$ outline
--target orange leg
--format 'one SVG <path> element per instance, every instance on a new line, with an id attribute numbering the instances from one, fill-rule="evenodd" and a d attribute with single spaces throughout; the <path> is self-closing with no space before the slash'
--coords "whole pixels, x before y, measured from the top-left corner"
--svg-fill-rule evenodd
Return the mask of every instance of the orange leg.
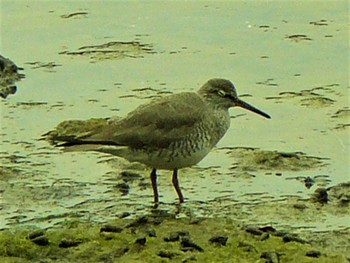
<path id="1" fill-rule="evenodd" d="M 173 172 L 172 182 L 175 189 L 177 193 L 179 198 L 179 202 L 182 203 L 184 202 L 184 198 L 182 193 L 180 187 L 178 179 L 177 169 L 174 169 Z"/>

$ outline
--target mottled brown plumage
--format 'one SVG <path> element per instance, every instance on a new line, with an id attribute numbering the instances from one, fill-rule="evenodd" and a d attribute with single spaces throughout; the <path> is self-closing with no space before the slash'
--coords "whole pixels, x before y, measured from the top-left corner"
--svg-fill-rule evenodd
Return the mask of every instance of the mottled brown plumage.
<path id="1" fill-rule="evenodd" d="M 156 179 L 156 169 L 163 169 L 173 170 L 173 183 L 179 197 L 180 202 L 184 201 L 179 185 L 177 175 L 177 170 L 184 167 L 188 167 L 196 164 L 205 157 L 223 136 L 231 124 L 228 109 L 235 106 L 246 108 L 265 117 L 270 118 L 267 114 L 240 100 L 233 85 L 230 81 L 222 79 L 211 79 L 201 87 L 197 93 L 191 92 L 186 92 L 170 95 L 140 106 L 130 113 L 124 118 L 110 122 L 99 129 L 80 137 L 69 140 L 62 144 L 68 151 L 83 150 L 91 150 L 108 153 L 122 157 L 132 162 L 136 161 L 144 164 L 152 168 L 151 178 L 154 194 L 154 202 L 159 203 Z"/>

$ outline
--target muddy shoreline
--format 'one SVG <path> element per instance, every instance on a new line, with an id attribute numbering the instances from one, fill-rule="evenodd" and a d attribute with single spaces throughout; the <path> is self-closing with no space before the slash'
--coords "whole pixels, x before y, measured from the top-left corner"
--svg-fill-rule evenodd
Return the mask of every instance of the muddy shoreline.
<path id="1" fill-rule="evenodd" d="M 227 261 L 232 258 L 239 262 L 349 262 L 349 143 L 350 111 L 348 103 L 349 80 L 348 45 L 348 3 L 344 1 L 307 2 L 296 6 L 294 2 L 185 2 L 95 2 L 74 1 L 67 5 L 59 1 L 37 2 L 5 1 L 1 6 L 1 55 L 14 61 L 25 75 L 4 74 L 8 62 L 2 59 L 1 115 L 0 170 L 0 262 L 194 262 Z M 162 203 L 157 211 L 153 209 L 148 167 L 97 153 L 64 153 L 41 138 L 42 134 L 54 130 L 49 136 L 78 136 L 105 123 L 110 116 L 124 116 L 139 105 L 153 98 L 184 91 L 195 91 L 207 80 L 216 77 L 232 80 L 243 98 L 273 116 L 270 122 L 236 109 L 231 110 L 231 127 L 215 149 L 197 166 L 180 170 L 180 182 L 186 202 L 179 208 L 168 171 L 160 171 L 159 188 Z"/>
<path id="2" fill-rule="evenodd" d="M 134 219 L 121 218 L 105 224 L 84 223 L 80 221 L 67 221 L 62 226 L 51 228 L 47 230 L 14 228 L 0 233 L 0 240 L 3 245 L 0 254 L 0 259 L 5 262 L 52 262 L 59 259 L 59 262 L 199 262 L 260 262 L 318 262 L 345 262 L 350 261 L 349 249 L 344 245 L 348 243 L 349 229 L 341 231 L 314 233 L 310 232 L 306 235 L 297 235 L 292 232 L 279 230 L 268 224 L 243 226 L 231 219 L 218 218 L 214 219 L 202 218 L 175 218 L 176 216 L 160 210 L 156 210 L 151 214 Z"/>

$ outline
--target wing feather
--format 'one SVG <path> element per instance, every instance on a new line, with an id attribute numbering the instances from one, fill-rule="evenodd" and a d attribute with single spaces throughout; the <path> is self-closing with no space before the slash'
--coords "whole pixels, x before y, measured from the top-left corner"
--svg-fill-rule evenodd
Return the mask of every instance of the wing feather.
<path id="1" fill-rule="evenodd" d="M 195 93 L 187 92 L 168 96 L 144 105 L 140 106 L 130 113 L 124 118 L 118 121 L 113 122 L 109 125 L 104 127 L 99 131 L 84 139 L 86 141 L 92 141 L 96 142 L 100 141 L 107 142 L 111 142 L 112 144 L 128 146 L 135 148 L 150 147 L 158 147 L 163 148 L 168 147 L 171 141 L 178 140 L 191 133 L 204 117 L 206 106 L 203 100 Z"/>

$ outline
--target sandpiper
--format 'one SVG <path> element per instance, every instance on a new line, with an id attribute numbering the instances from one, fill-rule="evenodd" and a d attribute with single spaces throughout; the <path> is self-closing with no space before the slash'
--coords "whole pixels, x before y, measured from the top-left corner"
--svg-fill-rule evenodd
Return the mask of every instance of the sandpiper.
<path id="1" fill-rule="evenodd" d="M 193 166 L 203 159 L 225 134 L 230 125 L 229 107 L 238 106 L 259 114 L 266 118 L 270 118 L 270 116 L 238 98 L 234 85 L 228 80 L 215 78 L 208 81 L 196 92 L 186 92 L 169 95 L 140 106 L 131 112 L 124 118 L 109 122 L 106 126 L 77 138 L 66 140 L 58 146 L 64 146 L 66 151 L 85 151 L 89 150 L 107 153 L 124 158 L 131 162 L 140 162 L 153 169 L 150 175 L 155 203 L 159 203 L 159 198 L 157 186 L 157 169 L 173 170 L 172 182 L 178 196 L 180 203 L 184 202 L 184 197 L 181 191 L 178 179 L 178 169 Z"/>

